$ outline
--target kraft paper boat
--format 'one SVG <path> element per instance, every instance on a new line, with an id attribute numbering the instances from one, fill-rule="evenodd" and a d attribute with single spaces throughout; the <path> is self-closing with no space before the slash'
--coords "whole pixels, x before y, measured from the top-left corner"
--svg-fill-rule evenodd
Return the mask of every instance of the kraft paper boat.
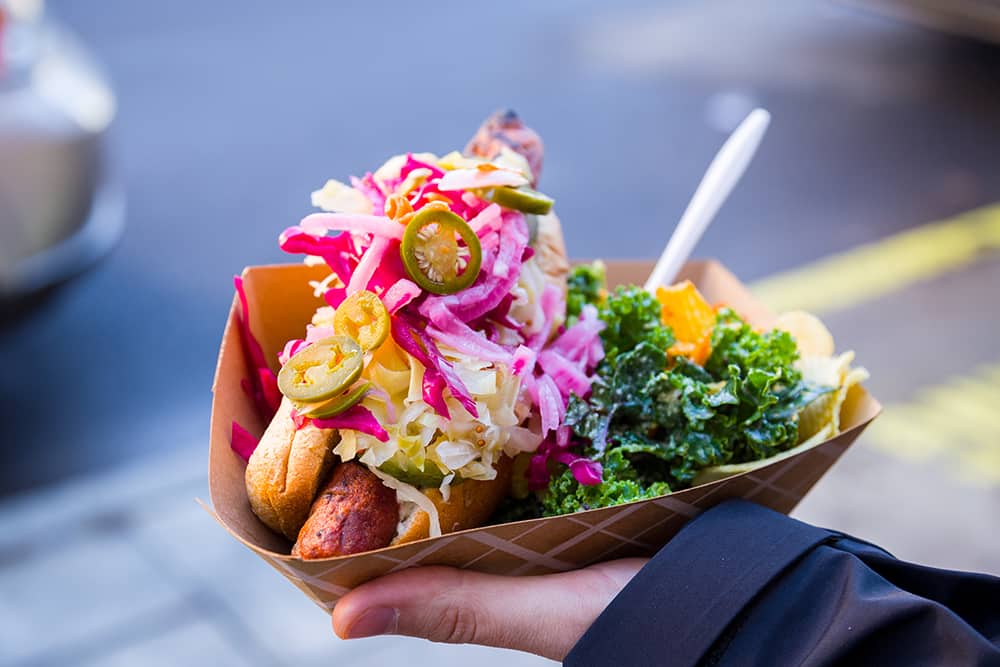
<path id="1" fill-rule="evenodd" d="M 878 414 L 882 406 L 860 386 L 851 388 L 841 412 L 842 431 L 832 439 L 760 462 L 753 470 L 657 498 L 568 515 L 483 527 L 355 555 L 307 562 L 289 556 L 290 543 L 264 526 L 251 511 L 244 485 L 245 462 L 230 448 L 230 428 L 234 419 L 258 437 L 266 427 L 240 384 L 250 371 L 240 336 L 238 299 L 233 299 L 220 350 L 214 384 L 209 459 L 209 484 L 214 516 L 232 535 L 286 577 L 328 613 L 340 597 L 357 585 L 379 576 L 413 566 L 444 565 L 503 575 L 534 575 L 569 570 L 600 561 L 656 553 L 691 517 L 728 498 L 743 498 L 788 514 Z M 268 358 L 274 360 L 287 339 L 298 338 L 321 300 L 312 297 L 306 281 L 322 279 L 325 268 L 300 265 L 251 266 L 242 272 L 250 310 L 250 326 Z M 690 278 L 710 302 L 728 304 L 755 326 L 767 327 L 772 316 L 729 271 L 716 261 L 688 262 L 679 279 Z M 609 284 L 642 283 L 652 267 L 649 262 L 607 262 Z"/>

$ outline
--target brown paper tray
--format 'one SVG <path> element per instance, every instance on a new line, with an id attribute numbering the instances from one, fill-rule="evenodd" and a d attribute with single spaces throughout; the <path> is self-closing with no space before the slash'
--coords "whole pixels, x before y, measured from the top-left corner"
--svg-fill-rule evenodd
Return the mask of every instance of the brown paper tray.
<path id="1" fill-rule="evenodd" d="M 653 554 L 691 518 L 727 498 L 744 498 L 788 514 L 881 410 L 880 404 L 861 387 L 852 389 L 842 411 L 842 432 L 834 438 L 796 454 L 772 460 L 751 471 L 658 498 L 568 515 L 478 528 L 357 555 L 316 561 L 302 561 L 288 555 L 290 544 L 264 526 L 251 511 L 244 487 L 244 463 L 230 448 L 230 427 L 233 419 L 258 436 L 265 426 L 239 384 L 248 374 L 248 364 L 239 333 L 239 304 L 234 298 L 221 346 L 214 385 L 209 458 L 209 489 L 216 519 L 235 537 L 290 580 L 327 612 L 345 592 L 372 578 L 417 565 L 446 565 L 505 575 L 533 575 L 569 570 L 608 559 Z M 306 281 L 323 278 L 325 268 L 298 265 L 248 267 L 243 274 L 251 314 L 250 324 L 268 359 L 274 360 L 286 340 L 300 336 L 320 300 L 313 298 Z M 717 261 L 687 263 L 680 278 L 691 278 L 710 302 L 730 305 L 754 325 L 767 326 L 772 315 Z M 652 266 L 645 262 L 608 262 L 609 283 L 642 283 Z"/>

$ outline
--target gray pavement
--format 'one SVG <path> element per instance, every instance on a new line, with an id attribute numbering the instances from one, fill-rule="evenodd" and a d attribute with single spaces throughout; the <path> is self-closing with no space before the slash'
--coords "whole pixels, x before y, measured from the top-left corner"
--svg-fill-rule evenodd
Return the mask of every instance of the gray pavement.
<path id="1" fill-rule="evenodd" d="M 403 657 L 412 664 L 465 665 L 472 661 L 482 665 L 543 664 L 543 659 L 493 649 L 442 646 L 411 639 L 383 638 L 350 643 L 337 640 L 330 631 L 328 617 L 280 576 L 226 534 L 195 501 L 206 496 L 202 449 L 196 448 L 22 496 L 0 508 L 0 664 L 19 665 L 324 665 L 343 660 L 360 665 L 388 664 Z M 805 520 L 842 529 L 883 545 L 901 557 L 939 566 L 1000 573 L 1000 547 L 993 533 L 972 528 L 991 525 L 1000 507 L 1000 487 L 972 487 L 942 473 L 939 464 L 914 465 L 882 453 L 863 440 L 821 481 L 795 514 Z"/>
<path id="2" fill-rule="evenodd" d="M 389 664 L 404 657 L 413 664 L 457 665 L 517 665 L 552 664 L 534 656 L 478 647 L 451 647 L 400 638 L 378 638 L 345 643 L 333 636 L 328 616 L 262 561 L 229 536 L 195 500 L 207 497 L 203 450 L 187 448 L 107 473 L 22 495 L 0 507 L 0 665 L 272 665 Z"/>
<path id="3" fill-rule="evenodd" d="M 818 0 L 803 2 L 720 0 L 665 3 L 654 0 L 476 3 L 452 0 L 434 3 L 435 12 L 411 3 L 332 3 L 309 0 L 278 9 L 274 3 L 182 0 L 150 7 L 127 0 L 54 0 L 49 6 L 79 33 L 106 65 L 120 100 L 111 146 L 128 198 L 127 228 L 120 246 L 103 264 L 31 314 L 0 329 L 0 441 L 19 445 L 0 448 L 0 495 L 99 469 L 202 438 L 208 427 L 207 394 L 225 311 L 232 296 L 230 277 L 245 265 L 287 260 L 275 244 L 278 232 L 308 212 L 308 193 L 324 181 L 376 166 L 392 153 L 407 149 L 445 151 L 461 145 L 485 115 L 498 106 L 513 106 L 543 134 L 548 149 L 542 187 L 555 197 L 575 257 L 654 257 L 735 119 L 754 103 L 771 109 L 775 120 L 752 168 L 699 246 L 700 254 L 719 257 L 748 281 L 911 226 L 1000 200 L 1000 171 L 995 168 L 996 145 L 1000 144 L 1000 52 Z M 49 378 L 65 378 L 58 419 L 50 419 L 46 392 Z M 414 40 L 453 31 L 458 44 L 416 49 Z M 463 57 L 465 38 L 476 57 Z M 73 345 L 60 344 L 71 330 Z"/>
<path id="4" fill-rule="evenodd" d="M 404 660 L 411 664 L 457 665 L 526 665 L 547 663 L 539 658 L 495 649 L 443 646 L 406 638 L 379 638 L 345 643 L 332 636 L 328 617 L 294 587 L 227 534 L 195 500 L 207 498 L 204 446 L 198 444 L 173 450 L 121 468 L 17 496 L 0 507 L 0 664 L 13 665 L 324 665 L 343 660 L 358 665 L 382 665 Z M 1000 541 L 990 527 L 1000 511 L 1000 483 L 972 483 L 961 472 L 968 442 L 960 428 L 938 432 L 944 446 L 929 460 L 901 458 L 895 432 L 877 422 L 803 501 L 794 516 L 878 543 L 902 558 L 939 567 L 1000 573 Z M 874 375 L 868 387 L 884 401 L 889 415 L 914 398 L 918 387 L 901 384 L 892 369 L 909 365 L 914 358 L 888 358 L 877 352 L 884 343 L 872 330 L 859 330 L 857 323 L 873 317 L 895 320 L 917 299 L 947 288 L 965 294 L 986 276 L 1000 276 L 1000 252 L 959 271 L 826 317 L 843 342 L 848 340 Z M 978 317 L 995 327 L 1000 321 L 1000 307 L 968 309 L 948 323 L 955 331 L 930 330 L 916 336 L 916 346 L 931 346 L 939 336 L 957 336 Z M 988 376 L 981 390 L 1000 397 L 999 371 Z M 927 378 L 923 386 L 946 380 L 947 361 Z M 961 416 L 944 408 L 943 418 L 956 421 Z M 880 446 L 889 437 L 892 448 Z"/>

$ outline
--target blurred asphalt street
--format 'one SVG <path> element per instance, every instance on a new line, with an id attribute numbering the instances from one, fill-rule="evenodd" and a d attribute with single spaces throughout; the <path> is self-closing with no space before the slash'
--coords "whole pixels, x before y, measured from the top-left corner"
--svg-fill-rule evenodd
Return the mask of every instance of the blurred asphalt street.
<path id="1" fill-rule="evenodd" d="M 715 151 L 738 120 L 755 104 L 772 110 L 772 127 L 748 174 L 697 249 L 697 255 L 717 257 L 779 306 L 811 305 L 873 376 L 867 387 L 888 407 L 885 416 L 809 494 L 795 515 L 881 544 L 901 557 L 940 566 L 1000 572 L 1000 535 L 984 530 L 1000 512 L 1000 351 L 1000 211 L 987 207 L 1000 201 L 1000 51 L 831 3 L 722 0 L 665 3 L 648 0 L 473 3 L 324 3 L 174 2 L 155 6 L 123 0 L 60 0 L 48 8 L 87 43 L 106 66 L 120 99 L 111 147 L 128 196 L 128 224 L 122 244 L 106 261 L 21 319 L 0 327 L 0 665 L 326 665 L 342 660 L 357 664 L 541 664 L 539 659 L 488 649 L 443 647 L 397 638 L 340 643 L 313 604 L 219 528 L 193 500 L 204 497 L 211 380 L 234 275 L 245 265 L 284 261 L 276 234 L 309 211 L 309 192 L 325 181 L 374 168 L 395 151 L 459 149 L 484 116 L 498 107 L 514 107 L 547 142 L 543 189 L 556 197 L 572 257 L 655 258 Z M 847 270 L 854 276 L 901 276 L 887 291 L 859 284 L 840 303 L 815 297 Z M 929 224 L 979 209 L 972 232 L 937 232 Z M 953 246 L 958 233 L 968 252 L 945 255 Z M 62 380 L 60 396 L 46 394 L 53 378 Z M 822 263 L 843 252 L 843 264 Z"/>

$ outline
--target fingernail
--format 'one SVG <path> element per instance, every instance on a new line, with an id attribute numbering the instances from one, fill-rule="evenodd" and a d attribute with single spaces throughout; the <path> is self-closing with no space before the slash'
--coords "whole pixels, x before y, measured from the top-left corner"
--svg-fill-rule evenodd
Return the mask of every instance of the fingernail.
<path id="1" fill-rule="evenodd" d="M 398 618 L 398 611 L 392 608 L 380 607 L 374 607 L 364 611 L 349 628 L 347 634 L 348 638 L 362 638 L 391 633 L 396 630 Z"/>

